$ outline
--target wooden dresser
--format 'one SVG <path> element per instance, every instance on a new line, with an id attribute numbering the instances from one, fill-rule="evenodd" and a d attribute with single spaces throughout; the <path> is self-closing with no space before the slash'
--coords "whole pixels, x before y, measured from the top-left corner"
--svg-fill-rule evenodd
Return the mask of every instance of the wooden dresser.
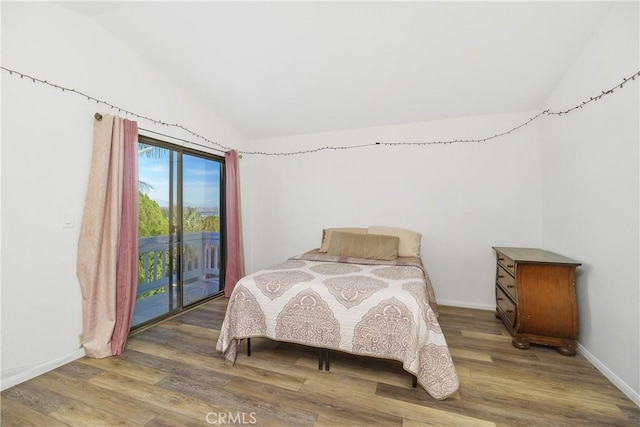
<path id="1" fill-rule="evenodd" d="M 531 343 L 555 346 L 560 353 L 567 356 L 574 356 L 576 352 L 576 340 L 579 326 L 575 284 L 575 270 L 581 264 L 573 260 L 551 252 L 535 248 L 493 247 L 497 255 L 496 272 L 496 317 L 500 318 L 513 336 L 512 344 L 518 349 L 528 349 Z"/>

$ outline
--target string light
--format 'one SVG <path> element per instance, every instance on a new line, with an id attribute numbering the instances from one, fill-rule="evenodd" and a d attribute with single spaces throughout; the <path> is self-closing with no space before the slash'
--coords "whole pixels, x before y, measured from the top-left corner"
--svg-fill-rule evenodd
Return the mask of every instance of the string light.
<path id="1" fill-rule="evenodd" d="M 627 78 L 623 78 L 622 82 L 605 91 L 601 91 L 599 95 L 593 96 L 579 104 L 565 110 L 553 111 L 548 109 L 540 112 L 526 121 L 506 131 L 482 138 L 472 139 L 461 139 L 415 142 L 389 142 L 379 141 L 364 144 L 348 146 L 327 146 L 310 149 L 286 152 L 249 151 L 241 150 L 236 150 L 239 154 L 246 155 L 275 156 L 292 156 L 317 153 L 332 150 L 347 150 L 365 148 L 375 146 L 419 146 L 442 145 L 465 143 L 483 143 L 512 133 L 528 125 L 542 116 L 561 116 L 582 108 L 586 105 L 599 100 L 603 97 L 611 94 L 617 89 L 623 88 L 626 84 L 640 76 L 640 70 Z M 146 116 L 114 105 L 77 90 L 69 88 L 34 77 L 0 65 L 0 68 L 11 75 L 15 74 L 23 78 L 31 79 L 33 83 L 43 84 L 84 97 L 88 100 L 104 105 L 119 112 L 159 125 L 181 129 L 183 131 L 214 146 L 218 147 L 226 151 L 232 150 L 232 148 L 211 140 L 191 130 L 185 126 L 177 123 L 171 123 Z"/>
<path id="2" fill-rule="evenodd" d="M 164 126 L 178 128 L 197 138 L 201 139 L 210 144 L 220 147 L 226 151 L 230 151 L 232 148 L 206 138 L 192 131 L 185 126 L 175 123 L 173 124 L 146 116 L 109 103 L 77 90 L 69 88 L 40 79 L 0 65 L 1 70 L 8 71 L 10 75 L 16 74 L 23 78 L 25 77 L 32 80 L 33 83 L 38 83 L 43 84 L 62 90 L 63 92 L 67 91 L 78 95 L 84 97 L 89 101 L 94 101 L 98 104 L 105 105 L 111 109 L 140 119 L 149 121 Z"/>

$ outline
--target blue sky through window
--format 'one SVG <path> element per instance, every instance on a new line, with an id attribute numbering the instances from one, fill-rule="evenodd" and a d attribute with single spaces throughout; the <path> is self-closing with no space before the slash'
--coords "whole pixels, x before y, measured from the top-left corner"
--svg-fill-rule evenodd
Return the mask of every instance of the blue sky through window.
<path id="1" fill-rule="evenodd" d="M 220 191 L 219 185 L 220 181 L 220 163 L 218 162 L 184 154 L 183 159 L 183 201 L 185 207 L 191 207 L 219 209 Z M 161 149 L 165 155 L 153 157 L 139 155 L 139 180 L 152 187 L 144 191 L 162 207 L 169 207 L 169 150 Z"/>

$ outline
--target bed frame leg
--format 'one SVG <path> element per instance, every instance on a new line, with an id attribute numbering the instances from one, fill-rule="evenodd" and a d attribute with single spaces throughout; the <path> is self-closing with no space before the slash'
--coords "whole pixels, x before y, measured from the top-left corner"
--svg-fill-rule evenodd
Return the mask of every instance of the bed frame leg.
<path id="1" fill-rule="evenodd" d="M 412 375 L 412 386 L 413 388 L 417 388 L 417 377 L 414 375 Z"/>
<path id="2" fill-rule="evenodd" d="M 330 367 L 329 362 L 329 350 L 327 349 L 321 348 L 319 352 L 319 362 L 318 369 L 321 370 L 323 369 L 323 364 L 326 371 L 329 371 Z"/>
<path id="3" fill-rule="evenodd" d="M 247 356 L 251 356 L 251 338 L 247 338 Z"/>

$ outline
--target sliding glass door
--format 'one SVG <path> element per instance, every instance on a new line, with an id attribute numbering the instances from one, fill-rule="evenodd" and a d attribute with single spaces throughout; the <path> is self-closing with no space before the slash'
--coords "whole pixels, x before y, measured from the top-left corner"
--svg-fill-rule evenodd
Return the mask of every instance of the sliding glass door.
<path id="1" fill-rule="evenodd" d="M 182 197 L 181 204 L 183 255 L 182 268 L 183 274 L 182 303 L 186 306 L 217 293 L 222 290 L 220 276 L 220 233 L 221 217 L 220 213 L 221 189 L 221 176 L 222 162 L 184 153 L 182 157 L 183 161 Z"/>
<path id="2" fill-rule="evenodd" d="M 140 195 L 138 290 L 132 328 L 144 325 L 176 313 L 194 304 L 219 294 L 224 288 L 222 271 L 224 258 L 222 239 L 224 223 L 223 158 L 190 150 L 141 136 L 139 142 L 139 187 Z"/>

